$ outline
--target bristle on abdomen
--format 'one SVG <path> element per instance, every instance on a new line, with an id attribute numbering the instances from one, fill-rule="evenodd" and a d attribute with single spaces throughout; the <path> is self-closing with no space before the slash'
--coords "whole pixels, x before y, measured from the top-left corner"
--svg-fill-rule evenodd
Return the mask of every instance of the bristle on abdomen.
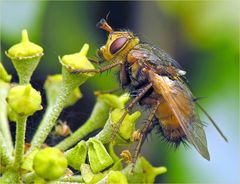
<path id="1" fill-rule="evenodd" d="M 165 127 L 161 126 L 161 125 L 158 121 L 159 127 L 159 133 L 161 134 L 162 138 L 163 141 L 169 143 L 174 147 L 177 148 L 182 142 L 185 146 L 187 143 L 187 139 L 185 134 L 181 128 L 180 127 L 178 128 L 172 129 Z"/>

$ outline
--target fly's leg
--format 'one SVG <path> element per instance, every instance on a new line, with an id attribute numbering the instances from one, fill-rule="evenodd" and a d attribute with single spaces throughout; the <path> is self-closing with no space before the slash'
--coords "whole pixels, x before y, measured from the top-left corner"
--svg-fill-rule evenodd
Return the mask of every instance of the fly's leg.
<path id="1" fill-rule="evenodd" d="M 101 68 L 97 69 L 91 69 L 81 70 L 77 70 L 73 71 L 73 73 L 77 73 L 75 74 L 80 73 L 101 73 L 108 70 L 113 68 L 117 66 L 122 64 L 122 62 L 118 62 L 111 64 Z"/>
<path id="2" fill-rule="evenodd" d="M 131 171 L 133 172 L 135 165 L 137 159 L 140 152 L 142 146 L 148 133 L 152 130 L 153 126 L 152 125 L 152 121 L 155 115 L 155 113 L 157 110 L 160 104 L 160 101 L 157 102 L 157 103 L 150 113 L 147 120 L 146 121 L 144 126 L 141 130 L 140 133 L 140 137 L 139 142 L 138 142 L 136 147 L 135 148 L 135 149 L 133 157 L 133 162 L 132 169 Z"/>
<path id="3" fill-rule="evenodd" d="M 147 92 L 152 86 L 152 83 L 149 83 L 149 84 L 142 88 L 140 93 L 136 96 L 126 108 L 125 111 L 120 119 L 117 123 L 115 127 L 114 128 L 111 138 L 111 141 L 113 141 L 121 125 L 121 124 L 126 116 L 130 111 L 136 104 Z"/>
<path id="4" fill-rule="evenodd" d="M 114 88 L 116 89 L 106 90 L 96 91 L 93 93 L 97 96 L 101 94 L 107 94 L 105 93 L 112 94 L 122 90 L 121 88 Z"/>

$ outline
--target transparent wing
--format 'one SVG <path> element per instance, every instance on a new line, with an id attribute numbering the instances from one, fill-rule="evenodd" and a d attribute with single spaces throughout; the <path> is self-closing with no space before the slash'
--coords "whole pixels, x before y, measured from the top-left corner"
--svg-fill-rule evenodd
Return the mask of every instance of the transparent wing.
<path id="1" fill-rule="evenodd" d="M 223 139 L 227 142 L 228 142 L 228 141 L 227 137 L 226 137 L 218 126 L 207 112 L 198 102 L 195 102 L 196 104 L 202 111 L 207 117 L 216 129 Z"/>
<path id="2" fill-rule="evenodd" d="M 185 84 L 177 80 L 172 80 L 165 76 L 160 76 L 150 71 L 150 77 L 154 87 L 163 97 L 166 101 L 176 117 L 188 140 L 193 144 L 196 149 L 205 159 L 210 160 L 210 156 L 208 150 L 206 136 L 203 127 L 197 114 L 195 111 L 195 105 L 192 99 L 192 95 L 190 91 Z"/>

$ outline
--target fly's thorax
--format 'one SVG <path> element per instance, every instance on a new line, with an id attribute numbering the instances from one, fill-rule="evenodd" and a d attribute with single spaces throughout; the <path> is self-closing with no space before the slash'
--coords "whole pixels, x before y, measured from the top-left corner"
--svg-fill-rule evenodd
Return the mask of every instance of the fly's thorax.
<path id="1" fill-rule="evenodd" d="M 105 60 L 110 61 L 116 62 L 117 61 L 124 61 L 126 57 L 130 50 L 136 46 L 139 42 L 140 41 L 138 37 L 134 36 L 135 35 L 131 32 L 127 31 L 113 31 L 113 32 L 109 34 L 108 39 L 105 45 L 101 47 L 98 53 L 101 58 L 102 56 Z"/>

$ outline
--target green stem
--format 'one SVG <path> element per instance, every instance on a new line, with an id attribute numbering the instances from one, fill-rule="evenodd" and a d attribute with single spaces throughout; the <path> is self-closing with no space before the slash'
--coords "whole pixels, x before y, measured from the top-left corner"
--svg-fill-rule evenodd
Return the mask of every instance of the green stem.
<path id="1" fill-rule="evenodd" d="M 16 124 L 16 135 L 15 152 L 14 168 L 17 172 L 21 172 L 19 170 L 22 162 L 24 151 L 25 136 L 26 126 L 27 117 L 25 116 L 23 117 L 18 117 Z"/>
<path id="2" fill-rule="evenodd" d="M 63 86 L 57 99 L 55 104 L 49 107 L 49 109 L 41 122 L 39 127 L 36 133 L 33 138 L 32 142 L 31 143 L 31 147 L 30 151 L 32 151 L 35 149 L 40 147 L 44 142 L 51 130 L 55 124 L 57 120 L 57 119 L 62 111 L 66 102 L 68 98 L 74 88 L 71 88 L 74 86 L 64 85 Z"/>
<path id="3" fill-rule="evenodd" d="M 19 84 L 21 85 L 28 84 L 30 82 L 30 78 L 28 77 L 22 76 L 24 77 L 20 76 L 19 77 Z"/>
<path id="4" fill-rule="evenodd" d="M 85 123 L 78 129 L 72 134 L 56 145 L 56 147 L 63 151 L 67 150 L 69 148 L 75 144 L 79 141 L 84 137 L 98 128 L 94 127 L 96 126 L 92 126 L 93 124 L 92 120 L 90 119 Z"/>
<path id="5" fill-rule="evenodd" d="M 56 145 L 56 147 L 64 151 L 66 150 L 75 144 L 79 141 L 84 137 L 90 133 L 98 129 L 103 127 L 108 117 L 109 113 L 110 106 L 108 104 L 101 100 L 97 100 L 90 117 L 89 118 L 85 123 L 72 134 L 68 137 L 66 138 Z"/>
<path id="6" fill-rule="evenodd" d="M 99 140 L 104 144 L 106 144 L 110 142 L 111 140 L 111 139 L 113 132 L 113 128 L 109 122 L 107 122 L 104 127 L 95 137 L 95 138 Z"/>
<path id="7" fill-rule="evenodd" d="M 55 124 L 67 101 L 69 96 L 75 88 L 79 86 L 84 83 L 87 79 L 88 77 L 84 75 L 73 74 L 68 71 L 65 67 L 62 67 L 62 71 L 63 79 L 62 87 L 60 91 L 60 93 L 55 102 L 56 103 L 52 105 L 48 111 L 46 115 L 42 120 L 38 129 L 32 140 L 31 145 L 30 152 L 31 152 L 35 149 L 40 147 L 43 144 L 51 130 Z"/>
<path id="8" fill-rule="evenodd" d="M 58 179 L 63 182 L 76 182 L 83 183 L 84 182 L 82 176 L 80 175 L 73 175 L 75 176 L 66 177 Z"/>
<path id="9" fill-rule="evenodd" d="M 6 147 L 9 153 L 11 153 L 13 149 L 13 144 L 11 135 L 9 125 L 9 123 L 7 119 L 7 104 L 5 99 L 6 99 L 8 92 L 8 86 L 5 87 L 5 84 L 3 87 L 0 83 L 1 86 L 0 91 L 0 124 L 0 130 L 6 143 Z"/>
<path id="10" fill-rule="evenodd" d="M 7 144 L 5 141 L 3 136 L 1 132 L 0 133 L 0 165 L 5 166 L 7 166 L 11 164 L 12 160 L 11 156 L 7 153 L 7 148 L 6 144 Z"/>

